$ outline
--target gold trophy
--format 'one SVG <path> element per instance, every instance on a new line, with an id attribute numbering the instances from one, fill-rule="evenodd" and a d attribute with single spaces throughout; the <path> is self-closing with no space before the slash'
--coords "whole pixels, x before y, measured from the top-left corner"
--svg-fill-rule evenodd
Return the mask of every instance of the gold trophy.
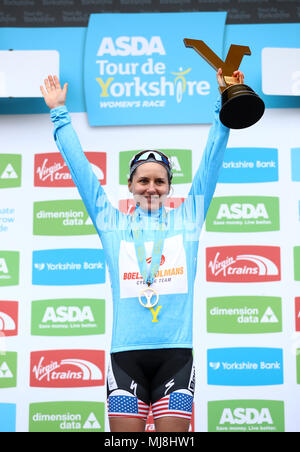
<path id="1" fill-rule="evenodd" d="M 229 50 L 225 62 L 220 59 L 202 40 L 184 39 L 184 43 L 186 47 L 191 47 L 213 67 L 217 72 L 220 67 L 223 73 L 224 87 L 220 87 L 220 91 L 222 95 L 222 107 L 220 113 L 220 119 L 223 124 L 229 128 L 234 129 L 241 129 L 249 127 L 253 125 L 260 120 L 264 113 L 265 109 L 265 105 L 263 101 L 248 85 L 235 83 L 235 79 L 232 75 L 234 71 L 238 70 L 244 56 L 251 55 L 251 51 L 248 46 L 232 45 Z"/>

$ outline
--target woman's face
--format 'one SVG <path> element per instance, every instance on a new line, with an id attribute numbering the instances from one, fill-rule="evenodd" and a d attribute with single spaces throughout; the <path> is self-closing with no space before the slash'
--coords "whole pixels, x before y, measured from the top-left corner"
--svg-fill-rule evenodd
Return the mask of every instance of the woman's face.
<path id="1" fill-rule="evenodd" d="M 154 211 L 158 210 L 165 202 L 170 190 L 167 171 L 162 165 L 154 162 L 148 162 L 139 166 L 134 173 L 132 181 L 128 181 L 128 186 L 129 190 L 133 195 L 135 201 L 143 210 Z"/>

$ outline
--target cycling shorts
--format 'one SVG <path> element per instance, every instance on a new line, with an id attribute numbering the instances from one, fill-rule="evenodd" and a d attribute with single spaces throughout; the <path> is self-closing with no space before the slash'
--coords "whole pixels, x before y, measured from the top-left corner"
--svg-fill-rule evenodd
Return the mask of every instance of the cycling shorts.
<path id="1" fill-rule="evenodd" d="M 193 362 L 193 355 L 191 349 L 178 348 L 171 349 L 138 350 L 114 353 L 111 356 L 107 379 L 108 411 L 108 416 L 134 417 L 146 420 L 151 406 L 154 420 L 160 417 L 170 416 L 191 419 L 193 406 L 195 382 L 195 372 Z"/>

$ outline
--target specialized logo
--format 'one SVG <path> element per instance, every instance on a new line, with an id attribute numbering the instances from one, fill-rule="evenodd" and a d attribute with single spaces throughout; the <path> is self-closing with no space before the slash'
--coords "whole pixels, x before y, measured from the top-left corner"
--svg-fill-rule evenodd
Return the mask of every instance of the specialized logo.
<path id="1" fill-rule="evenodd" d="M 15 223 L 16 216 L 16 212 L 14 208 L 0 208 L 0 233 L 9 231 L 10 227 Z"/>
<path id="2" fill-rule="evenodd" d="M 294 277 L 296 281 L 300 281 L 300 246 L 296 247 L 294 247 Z"/>
<path id="3" fill-rule="evenodd" d="M 18 302 L 12 301 L 0 301 L 0 335 L 9 336 L 16 336 L 18 333 Z"/>
<path id="4" fill-rule="evenodd" d="M 87 432 L 105 432 L 105 404 L 97 402 L 77 402 L 52 402 L 34 403 L 30 404 L 29 413 L 29 432 Z"/>
<path id="5" fill-rule="evenodd" d="M 105 300 L 89 299 L 58 299 L 54 300 L 32 301 L 32 308 L 31 334 L 38 336 L 80 336 L 100 334 L 105 334 Z M 1 301 L 0 303 L 0 311 L 1 309 Z"/>
<path id="6" fill-rule="evenodd" d="M 208 402 L 208 432 L 251 432 L 255 433 L 260 432 L 285 432 L 284 402 L 267 400 L 224 400 L 220 401 Z"/>
<path id="7" fill-rule="evenodd" d="M 279 198 L 271 197 L 245 196 L 239 197 L 214 197 L 207 213 L 206 222 L 206 227 L 207 231 L 216 232 L 231 232 L 235 233 L 240 232 L 258 232 L 277 231 L 280 229 L 279 208 Z"/>
<path id="8" fill-rule="evenodd" d="M 291 151 L 291 165 L 292 181 L 297 182 L 299 182 L 300 180 L 300 148 L 292 148 Z"/>
<path id="9" fill-rule="evenodd" d="M 20 257 L 19 252 L 11 251 L 0 251 L 0 286 L 14 286 L 19 284 L 19 261 Z"/>
<path id="10" fill-rule="evenodd" d="M 105 363 L 105 352 L 96 350 L 52 350 L 50 351 L 39 351 L 31 353 L 30 370 L 30 386 L 35 387 L 47 387 L 51 388 L 68 387 L 79 387 L 100 386 L 104 385 Z"/>
<path id="11" fill-rule="evenodd" d="M 11 388 L 17 386 L 17 352 L 5 352 L 0 354 L 0 388 Z"/>
<path id="12" fill-rule="evenodd" d="M 254 183 L 275 182 L 279 180 L 278 169 L 278 150 L 270 148 L 227 148 L 225 153 L 221 171 L 218 180 L 219 183 Z"/>
<path id="13" fill-rule="evenodd" d="M 283 384 L 283 350 L 274 348 L 220 348 L 218 349 L 211 349 L 207 351 L 207 372 L 209 385 L 230 386 L 254 386 L 277 385 Z"/>
<path id="14" fill-rule="evenodd" d="M 0 154 L 0 188 L 10 188 L 21 187 L 21 168 L 22 156 L 15 154 Z"/>
<path id="15" fill-rule="evenodd" d="M 34 202 L 34 210 L 33 227 L 34 235 L 57 236 L 90 235 L 98 234 L 90 218 L 82 201 L 80 200 L 57 200 L 51 201 Z"/>
<path id="16" fill-rule="evenodd" d="M 132 215 L 136 207 L 136 202 L 132 199 L 125 199 L 119 201 L 119 210 L 123 213 L 128 215 Z M 167 199 L 165 204 L 163 205 L 166 209 L 166 211 L 172 210 L 178 207 L 184 202 L 185 198 L 173 198 L 173 197 Z"/>
<path id="17" fill-rule="evenodd" d="M 44 153 L 44 154 L 35 154 L 34 175 L 34 186 L 39 187 L 75 187 L 74 183 L 72 180 L 70 172 L 60 153 Z M 89 161 L 96 176 L 103 186 L 106 184 L 106 153 L 102 152 L 84 152 Z"/>
<path id="18" fill-rule="evenodd" d="M 234 334 L 256 334 L 282 332 L 282 299 L 277 297 L 247 296 L 234 296 L 230 297 L 207 298 L 207 333 Z"/>
<path id="19" fill-rule="evenodd" d="M 183 184 L 192 182 L 192 151 L 183 149 L 158 149 L 162 152 L 168 156 L 171 162 L 173 175 L 172 184 Z M 136 150 L 137 151 L 123 151 L 119 153 L 119 175 L 120 173 L 119 181 L 120 185 L 128 185 L 129 169 L 129 165 L 130 161 L 134 155 L 135 155 L 140 151 Z"/>
<path id="20" fill-rule="evenodd" d="M 296 297 L 295 300 L 295 318 L 296 328 L 296 332 L 300 332 L 300 297 Z"/>
<path id="21" fill-rule="evenodd" d="M 203 34 L 208 36 L 212 26 L 215 27 L 214 41 L 217 48 L 221 50 L 226 15 L 205 13 L 165 14 L 161 16 L 149 13 L 145 14 L 128 14 L 124 22 L 124 14 L 95 14 L 90 16 L 86 43 L 84 71 L 85 75 L 85 92 L 89 122 L 93 125 L 194 123 L 195 119 L 192 110 L 199 102 L 205 106 L 198 111 L 197 121 L 207 122 L 207 109 L 212 100 L 212 75 L 202 62 L 192 58 L 186 51 L 183 41 L 176 42 L 175 31 L 181 27 L 182 33 L 197 33 L 200 27 Z M 101 112 L 105 108 L 105 115 Z"/>
<path id="22" fill-rule="evenodd" d="M 280 247 L 264 246 L 227 246 L 225 247 L 214 247 L 206 249 L 206 263 L 207 281 L 214 282 L 252 282 L 281 281 Z"/>
<path id="23" fill-rule="evenodd" d="M 34 285 L 75 285 L 100 284 L 105 282 L 105 259 L 103 249 L 56 249 L 52 250 L 33 251 L 32 281 Z"/>
<path id="24" fill-rule="evenodd" d="M 11 433 L 16 432 L 16 406 L 15 404 L 5 403 L 0 403 L 0 432 L 7 433 Z"/>

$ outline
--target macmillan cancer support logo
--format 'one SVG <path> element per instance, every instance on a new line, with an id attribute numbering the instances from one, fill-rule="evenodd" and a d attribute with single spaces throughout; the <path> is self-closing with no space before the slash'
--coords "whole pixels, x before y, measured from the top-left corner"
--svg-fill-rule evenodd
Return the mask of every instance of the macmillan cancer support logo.
<path id="1" fill-rule="evenodd" d="M 214 401 L 208 402 L 208 432 L 250 432 L 254 433 L 263 432 L 285 432 L 284 402 L 280 401 L 266 400 L 223 400 L 221 401 Z"/>
<path id="2" fill-rule="evenodd" d="M 21 171 L 22 163 L 22 156 L 17 154 L 0 154 L 0 188 L 12 188 L 21 187 L 22 177 Z"/>
<path id="3" fill-rule="evenodd" d="M 209 349 L 207 352 L 207 375 L 208 385 L 229 386 L 254 386 L 283 385 L 283 350 L 275 348 L 245 348 L 227 348 Z"/>
<path id="4" fill-rule="evenodd" d="M 52 286 L 101 284 L 105 283 L 105 267 L 106 263 L 103 249 L 86 249 L 60 249 L 33 251 L 32 276 L 32 281 L 33 285 L 44 285 Z"/>
<path id="5" fill-rule="evenodd" d="M 243 233 L 276 231 L 280 230 L 279 202 L 279 198 L 275 197 L 251 196 L 235 196 L 231 197 L 214 197 L 208 210 L 206 220 L 206 230 L 212 232 L 230 232 L 234 233 L 243 232 Z"/>
<path id="6" fill-rule="evenodd" d="M 256 296 L 233 296 L 229 297 L 216 297 L 207 299 L 207 333 L 232 334 L 257 334 L 282 332 L 282 300 L 278 297 Z"/>
<path id="7" fill-rule="evenodd" d="M 31 353 L 30 362 L 30 386 L 44 388 L 73 388 L 97 386 L 104 386 L 105 376 L 105 352 L 98 350 L 50 350 L 45 351 L 37 351 Z"/>
<path id="8" fill-rule="evenodd" d="M 76 187 L 72 180 L 70 172 L 60 153 L 44 153 L 35 155 L 34 172 L 34 187 Z M 85 155 L 89 161 L 96 176 L 103 186 L 106 184 L 107 163 L 106 162 L 106 153 L 102 152 L 85 152 Z"/>
<path id="9" fill-rule="evenodd" d="M 91 235 L 98 234 L 90 218 L 82 201 L 80 200 L 57 200 L 53 201 L 34 202 L 33 227 L 33 231 L 34 235 L 47 236 L 63 236 L 86 235 Z"/>
<path id="10" fill-rule="evenodd" d="M 192 151 L 185 149 L 157 149 L 162 152 L 169 157 L 171 162 L 173 175 L 172 184 L 186 184 L 192 182 Z M 119 153 L 119 181 L 120 185 L 128 185 L 129 169 L 129 163 L 133 156 L 139 152 L 139 150 L 132 151 L 123 151 Z"/>
<path id="11" fill-rule="evenodd" d="M 91 299 L 58 299 L 52 300 L 32 301 L 31 334 L 37 336 L 80 336 L 101 334 L 105 334 L 105 300 Z M 0 303 L 0 312 L 1 310 L 1 301 Z M 1 321 L 1 312 L 0 319 Z"/>
<path id="12" fill-rule="evenodd" d="M 266 246 L 226 246 L 224 247 L 210 247 L 206 249 L 206 279 L 210 282 L 225 282 L 229 283 L 236 282 L 246 283 L 251 282 L 281 281 L 281 270 L 280 247 Z"/>

